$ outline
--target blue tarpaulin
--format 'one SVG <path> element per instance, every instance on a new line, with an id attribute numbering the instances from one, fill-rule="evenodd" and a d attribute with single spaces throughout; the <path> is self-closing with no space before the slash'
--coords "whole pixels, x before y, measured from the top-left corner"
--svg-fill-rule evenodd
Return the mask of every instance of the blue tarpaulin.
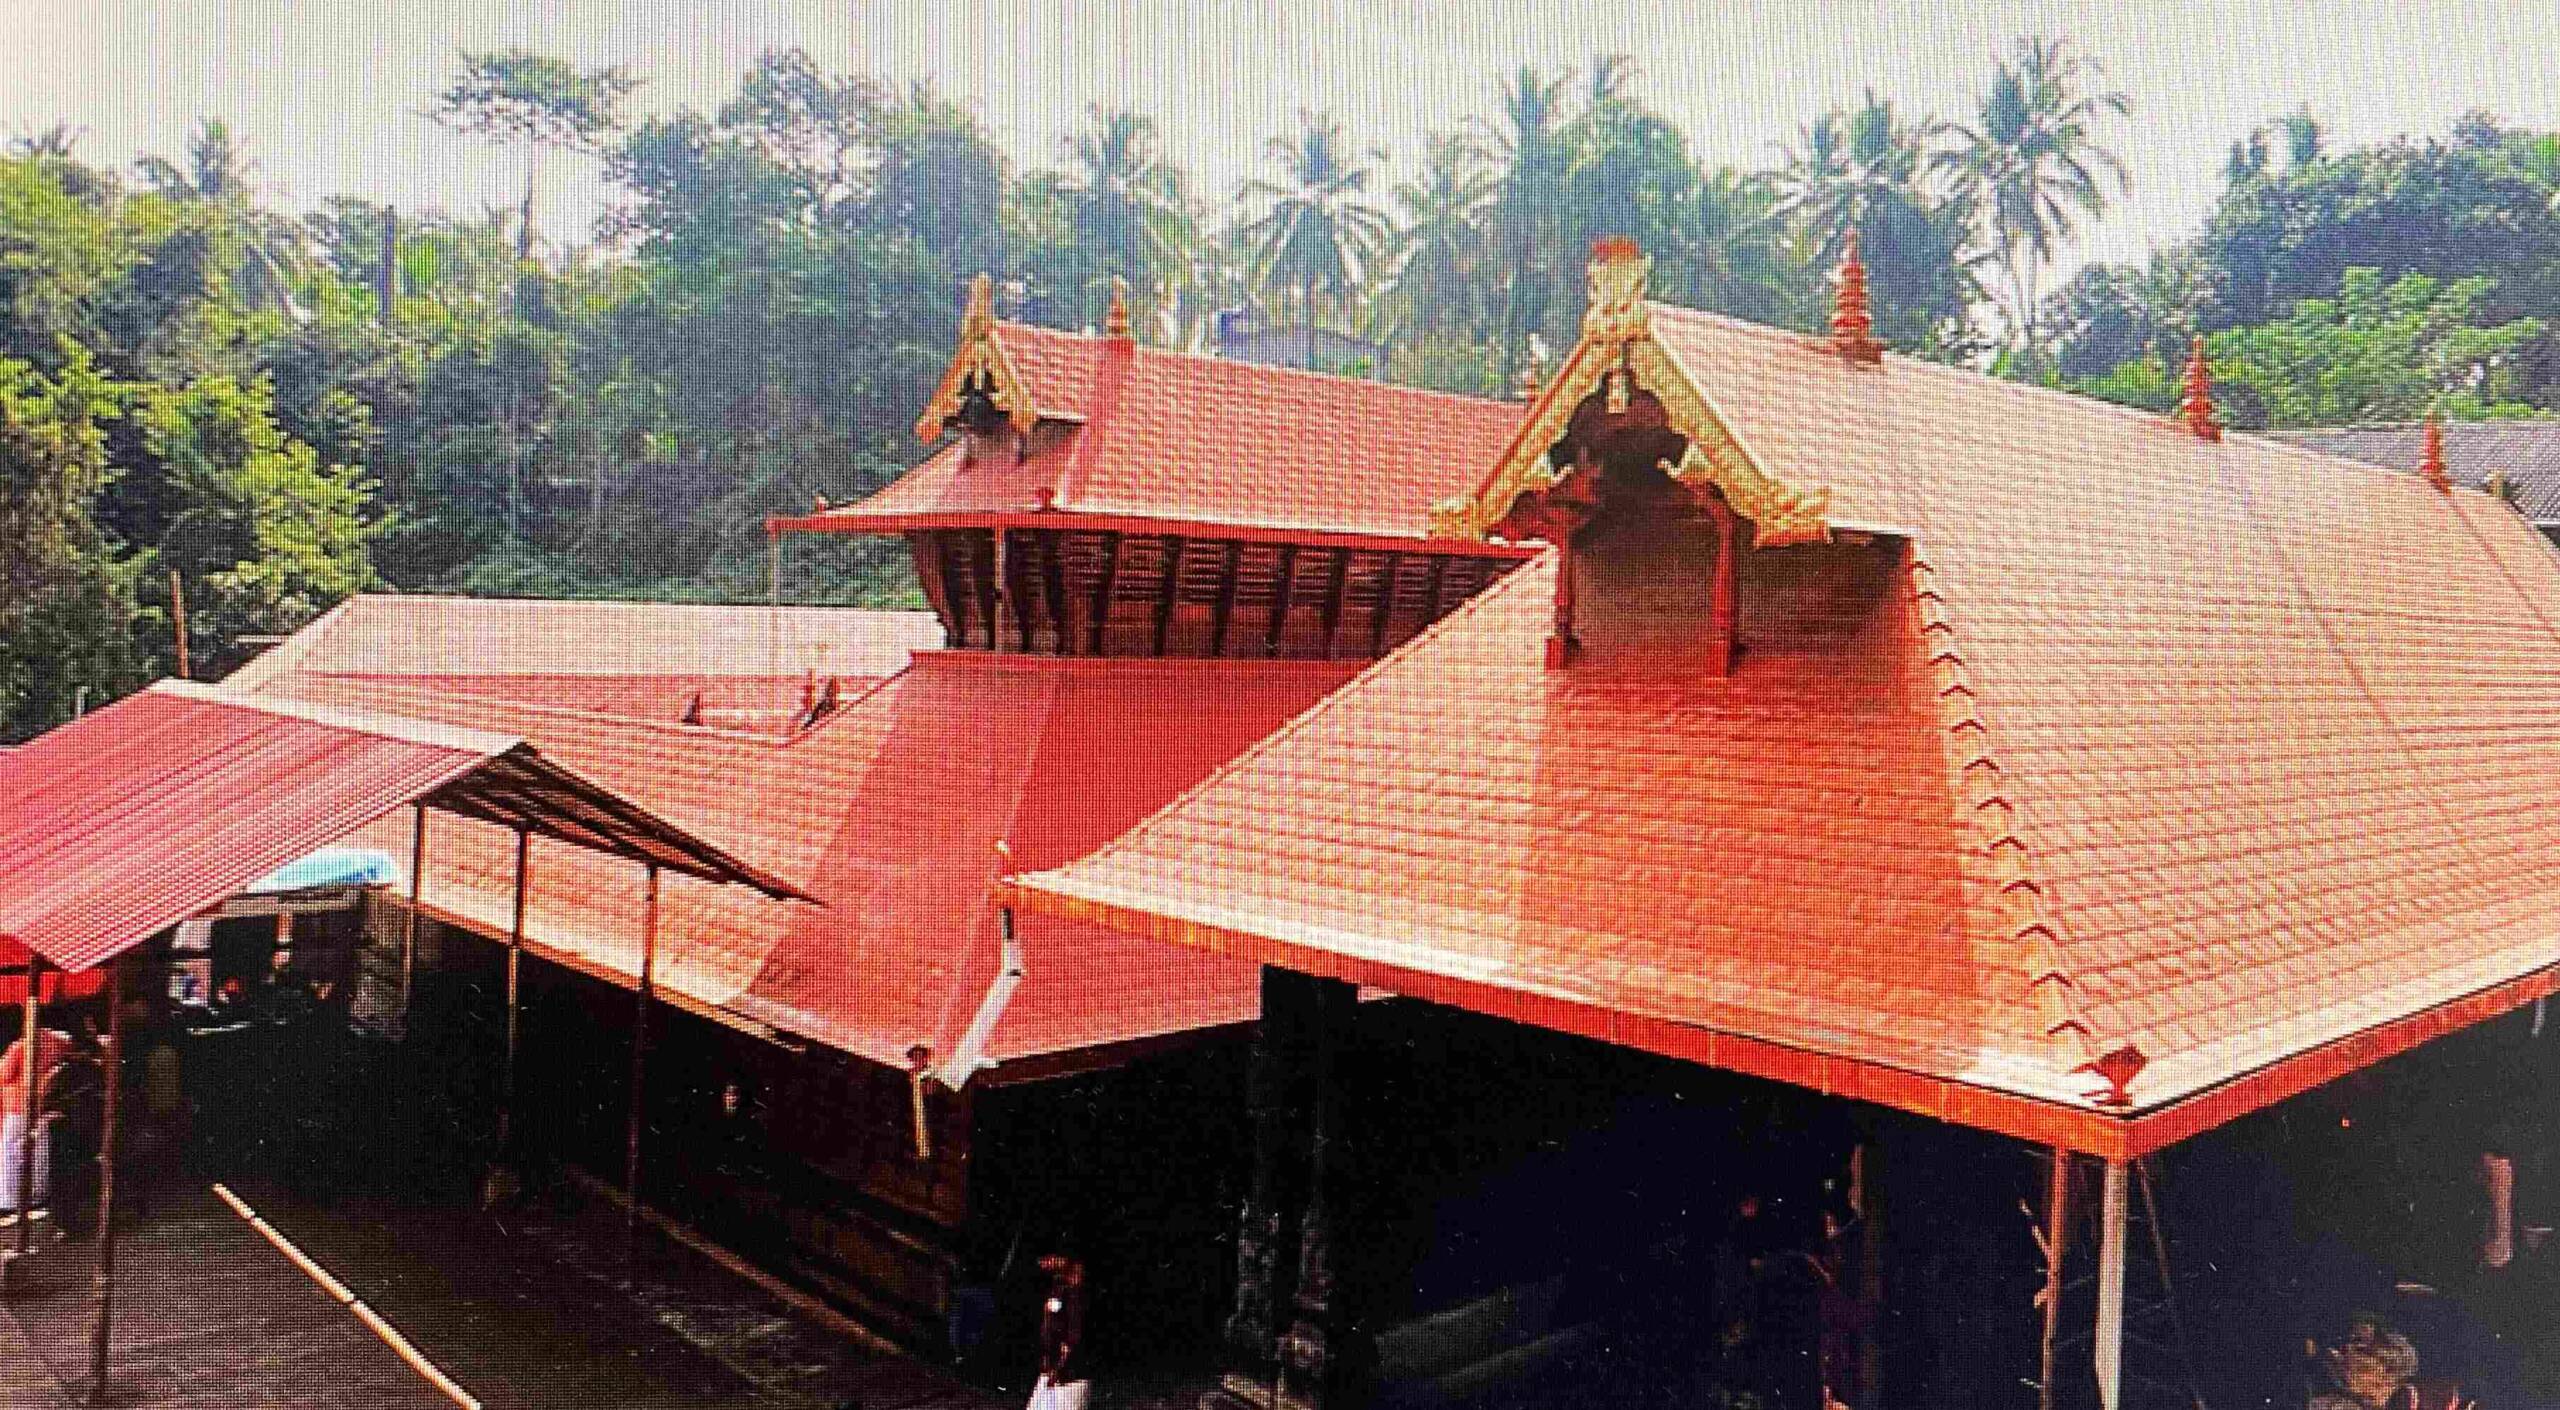
<path id="1" fill-rule="evenodd" d="M 402 879 L 401 869 L 389 853 L 373 848 L 333 846 L 320 849 L 280 868 L 244 888 L 246 894 L 289 892 L 321 887 L 396 884 Z"/>

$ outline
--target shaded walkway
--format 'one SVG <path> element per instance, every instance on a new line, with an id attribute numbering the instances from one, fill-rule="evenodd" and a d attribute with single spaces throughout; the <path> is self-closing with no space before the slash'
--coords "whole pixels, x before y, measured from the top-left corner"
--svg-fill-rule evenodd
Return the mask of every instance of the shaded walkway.
<path id="1" fill-rule="evenodd" d="M 361 1197 L 318 1202 L 253 1179 L 235 1187 L 259 1214 L 374 1309 L 487 1408 L 773 1406 L 796 1410 L 991 1410 L 1001 1402 L 930 1367 L 859 1347 L 687 1249 L 644 1236 L 638 1279 L 621 1278 L 620 1225 L 609 1211 L 567 1202 L 496 1222 L 438 1207 Z M 166 1190 L 121 1238 L 112 1404 L 137 1410 L 223 1410 L 242 1405 L 291 1405 L 319 1410 L 454 1410 L 451 1402 L 201 1185 Z M 90 1261 L 85 1242 L 49 1246 L 27 1291 L 0 1312 L 0 1405 L 77 1406 L 87 1363 Z"/>

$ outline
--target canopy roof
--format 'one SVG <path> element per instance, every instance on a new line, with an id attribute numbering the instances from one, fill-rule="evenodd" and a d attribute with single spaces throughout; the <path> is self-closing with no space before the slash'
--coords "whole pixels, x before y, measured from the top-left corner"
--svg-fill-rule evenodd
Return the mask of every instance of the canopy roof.
<path id="1" fill-rule="evenodd" d="M 856 504 L 769 522 L 777 530 L 876 533 L 928 528 L 1109 522 L 1133 529 L 1211 529 L 1232 537 L 1325 535 L 1406 540 L 1408 551 L 1487 552 L 1485 545 L 1423 541 L 1431 502 L 1467 488 L 1518 427 L 1519 405 L 1355 379 L 1169 352 L 1117 339 L 997 322 L 988 317 L 966 329 L 952 372 L 918 430 L 939 439 L 966 377 L 989 376 L 1023 439 L 972 457 L 966 441 L 954 441 L 887 488 Z"/>
<path id="2" fill-rule="evenodd" d="M 672 880 L 666 888 L 656 983 L 674 1000 L 903 1068 L 918 1044 L 956 1081 L 964 1036 L 995 986 L 1002 954 L 988 892 L 1003 867 L 1000 838 L 1021 865 L 1052 866 L 1102 843 L 1350 677 L 1355 663 L 1046 657 L 931 651 L 788 741 L 516 702 L 388 677 L 285 673 L 266 683 L 261 699 L 356 703 L 537 740 L 546 754 L 695 832 L 756 855 L 827 904 L 825 910 L 763 906 L 725 889 Z M 1027 977 L 1009 995 L 974 1060 L 1001 1065 L 1081 1062 L 1080 1053 L 1251 1019 L 1259 992 L 1251 966 L 1164 949 L 1099 927 L 1038 917 L 1020 927 Z M 608 864 L 563 848 L 537 847 L 532 858 L 527 940 L 547 957 L 613 983 L 630 984 L 638 970 L 638 898 L 603 875 Z M 438 823 L 429 842 L 423 898 L 430 911 L 486 933 L 503 935 L 509 922 L 513 851 L 498 829 Z M 402 820 L 386 819 L 368 837 L 376 846 L 404 847 Z"/>
<path id="3" fill-rule="evenodd" d="M 88 969 L 409 802 L 713 881 L 740 883 L 779 898 L 802 897 L 801 891 L 549 762 L 518 738 L 345 710 L 320 709 L 166 681 L 0 756 L 0 937 L 68 970 Z"/>
<path id="4" fill-rule="evenodd" d="M 1016 882 L 1024 906 L 1874 1099 L 2103 1155 L 2137 1154 L 2551 989 L 2560 955 L 2560 629 L 2553 547 L 2502 503 L 2252 436 L 2205 440 L 2168 419 L 1893 356 L 1864 366 L 1822 340 L 1637 301 L 1600 332 L 1630 355 L 1574 359 L 1529 422 L 1547 427 L 1629 365 L 1711 463 L 1696 470 L 1768 538 L 1743 566 L 1742 653 L 1728 678 L 1679 664 L 1547 669 L 1552 562 L 1516 574 L 1147 822 L 1088 858 Z M 1484 527 L 1557 474 L 1535 429 L 1443 522 Z M 1853 630 L 1792 632 L 1759 615 L 1811 581 L 1866 605 Z"/>

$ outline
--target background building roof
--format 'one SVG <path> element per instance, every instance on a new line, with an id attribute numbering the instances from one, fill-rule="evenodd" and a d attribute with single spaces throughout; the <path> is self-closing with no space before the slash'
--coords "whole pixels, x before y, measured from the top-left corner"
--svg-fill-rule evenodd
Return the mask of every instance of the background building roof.
<path id="1" fill-rule="evenodd" d="M 2446 467 L 2456 483 L 2477 490 L 2485 487 L 2494 471 L 2504 469 L 2519 512 L 2536 524 L 2560 524 L 2560 419 L 2443 422 Z M 2414 472 L 2420 463 L 2424 425 L 2416 422 L 2275 432 L 2276 439 L 2398 470 Z"/>

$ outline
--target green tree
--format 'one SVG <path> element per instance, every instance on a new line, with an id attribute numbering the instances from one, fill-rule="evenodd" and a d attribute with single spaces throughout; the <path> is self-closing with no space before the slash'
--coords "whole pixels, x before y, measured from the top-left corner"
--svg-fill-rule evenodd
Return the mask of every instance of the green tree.
<path id="1" fill-rule="evenodd" d="M 140 682 L 147 668 L 131 633 L 137 610 L 132 570 L 114 556 L 90 509 L 110 477 L 101 422 L 115 413 L 113 388 L 76 344 L 62 350 L 59 367 L 50 374 L 21 359 L 0 357 L 0 738 L 23 738 L 68 719 L 82 694 L 99 703 Z"/>
<path id="2" fill-rule="evenodd" d="M 1071 161 L 1066 190 L 1072 201 L 1077 245 L 1095 261 L 1080 296 L 1088 306 L 1097 306 L 1109 276 L 1127 277 L 1140 297 L 1139 319 L 1171 307 L 1181 292 L 1193 283 L 1198 233 L 1182 173 L 1163 158 L 1159 134 L 1152 120 L 1129 111 L 1093 108 L 1086 128 L 1067 141 Z"/>
<path id="3" fill-rule="evenodd" d="M 1331 300 L 1337 318 L 1347 315 L 1391 241 L 1388 217 L 1369 197 L 1370 168 L 1361 161 L 1339 121 L 1330 117 L 1302 111 L 1297 134 L 1270 139 L 1266 158 L 1280 168 L 1280 180 L 1254 179 L 1244 192 L 1263 212 L 1247 226 L 1254 244 L 1257 283 L 1266 290 L 1286 290 L 1297 295 L 1296 310 L 1307 332 L 1307 363 L 1314 365 L 1313 341 L 1325 298 Z"/>
<path id="4" fill-rule="evenodd" d="M 2081 220 L 2104 213 L 2110 188 L 2121 192 L 2127 179 L 2123 161 L 2103 141 L 2097 127 L 2107 116 L 2125 116 L 2131 108 L 2124 92 L 2106 87 L 2103 67 L 2057 40 L 2036 37 L 2019 40 L 2011 54 L 1999 62 L 1973 126 L 1954 129 L 1955 147 L 1944 158 L 1971 189 L 1984 226 L 1990 260 L 2003 274 L 2005 314 L 2019 353 L 2029 369 L 2044 365 L 2037 323 L 2043 300 L 2042 277 L 2061 243 L 2076 235 Z"/>
<path id="5" fill-rule="evenodd" d="M 440 125 L 524 149 L 526 169 L 516 248 L 517 262 L 530 261 L 534 236 L 535 183 L 541 154 L 546 149 L 593 154 L 621 124 L 621 104 L 639 82 L 619 67 L 582 68 L 560 59 L 520 49 L 492 52 L 464 52 L 462 73 L 445 89 L 431 115 Z"/>
<path id="6" fill-rule="evenodd" d="M 2537 409 L 2523 398 L 2518 354 L 2547 332 L 2542 319 L 2522 318 L 2483 324 L 2489 281 L 2479 277 L 2449 283 L 2418 273 L 2387 280 L 2377 269 L 2348 270 L 2335 297 L 2302 300 L 2281 320 L 2211 333 L 2205 340 L 2218 405 L 2229 423 L 2249 430 L 2414 419 L 2435 408 L 2458 420 L 2528 415 Z M 2159 359 L 2139 358 L 2083 386 L 2095 395 L 2164 410 L 2176 400 L 2176 378 Z"/>
<path id="7" fill-rule="evenodd" d="M 1934 120 L 1904 121 L 1890 103 L 1870 92 L 1858 108 L 1826 112 L 1802 129 L 1773 178 L 1779 209 L 1804 237 L 1812 264 L 1827 270 L 1839 262 L 1850 230 L 1857 231 L 1869 275 L 1878 332 L 1887 342 L 1925 354 L 1952 356 L 1970 350 L 1969 322 L 1978 291 L 1970 242 L 1975 216 L 1964 191 L 1945 180 L 1936 153 L 1944 148 L 1947 128 Z"/>

